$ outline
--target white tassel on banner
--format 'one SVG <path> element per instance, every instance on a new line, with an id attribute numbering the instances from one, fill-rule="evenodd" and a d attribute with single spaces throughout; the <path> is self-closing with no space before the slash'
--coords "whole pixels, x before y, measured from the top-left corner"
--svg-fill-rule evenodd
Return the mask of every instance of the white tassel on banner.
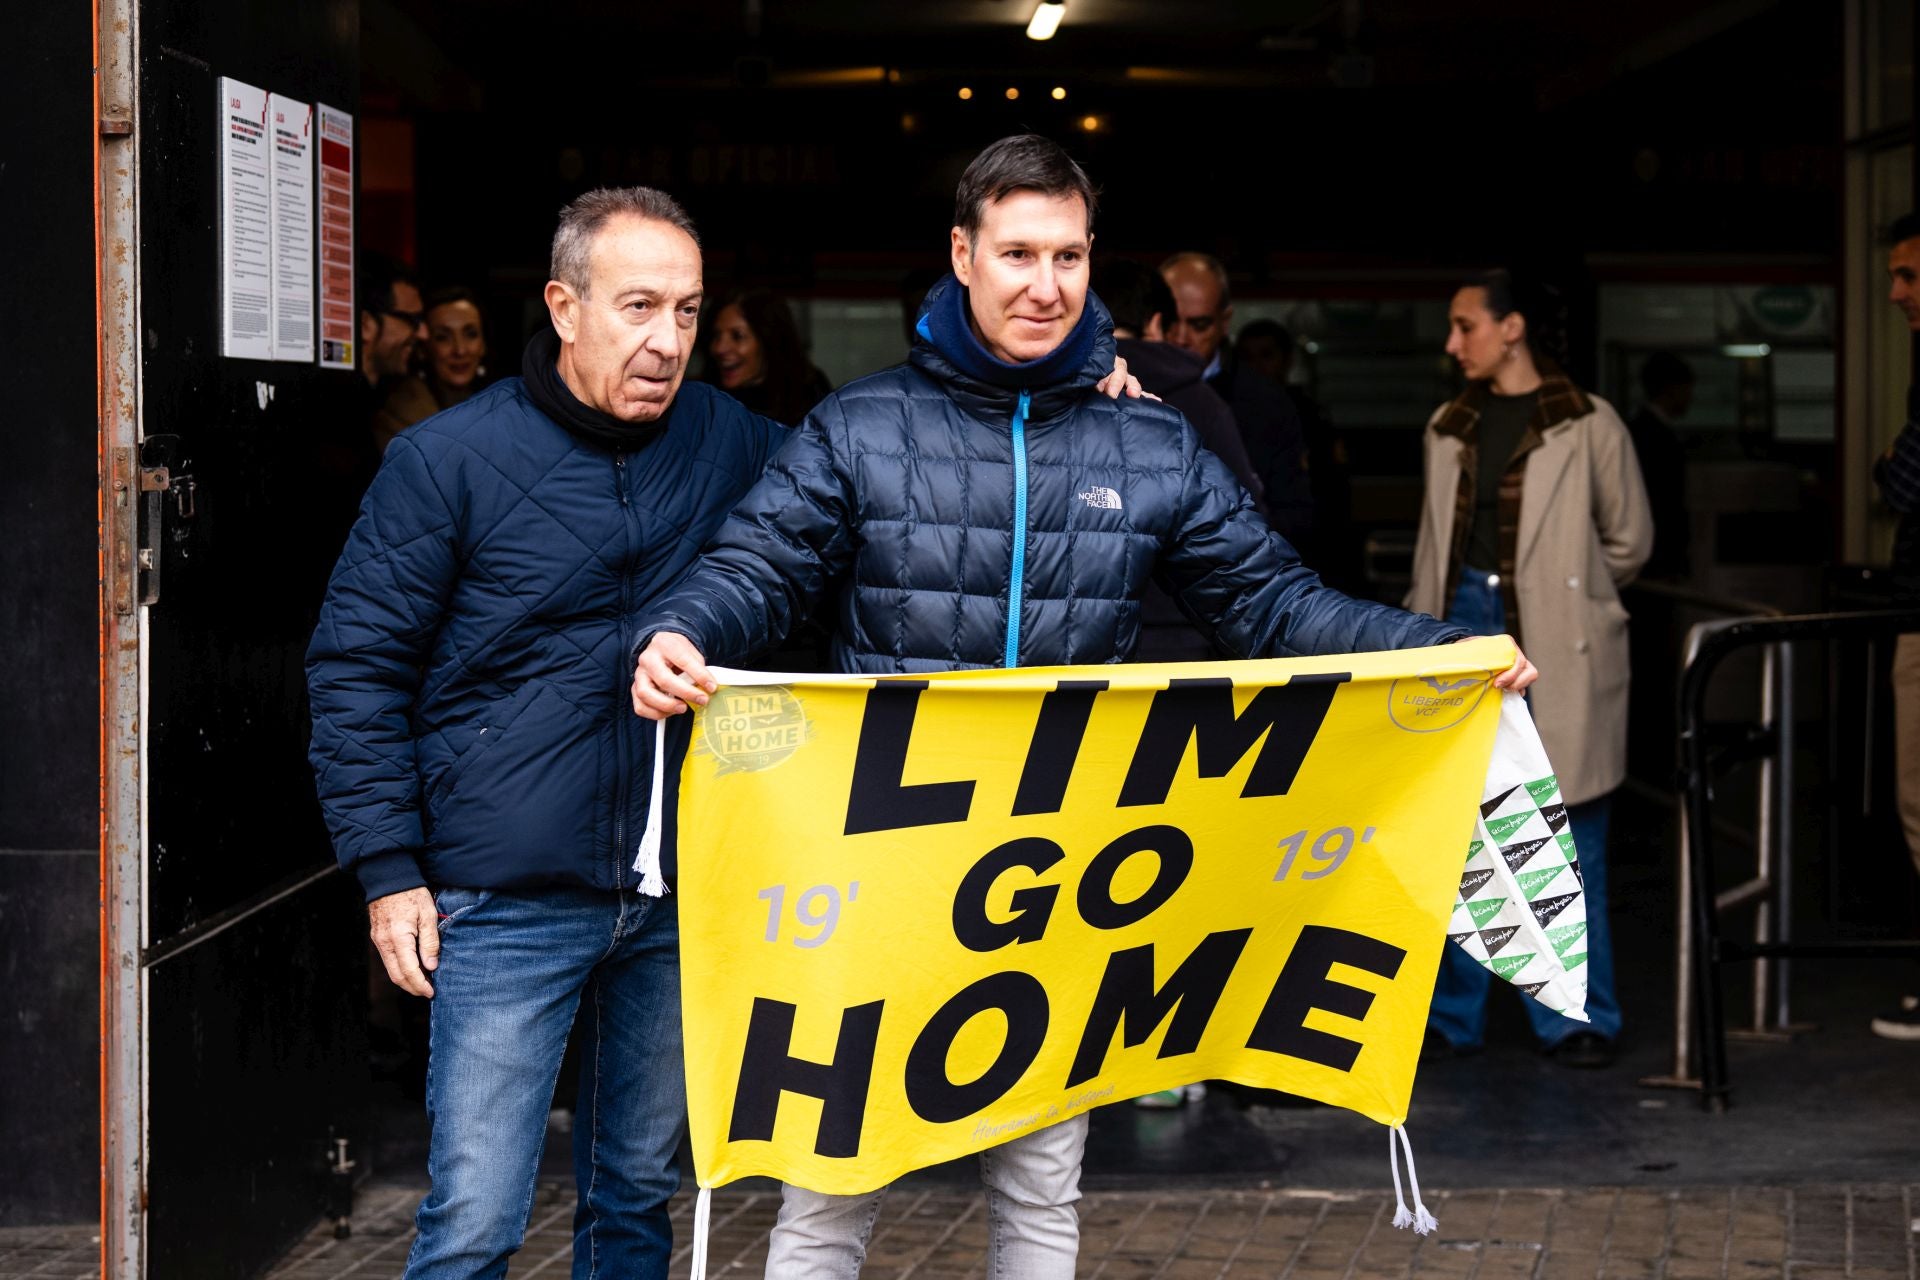
<path id="1" fill-rule="evenodd" d="M 638 892 L 649 897 L 659 898 L 667 892 L 662 869 L 663 796 L 667 749 L 666 744 L 666 721 L 656 721 L 656 727 L 649 808 L 645 827 L 641 836 L 634 868 L 642 874 Z"/>
<path id="2" fill-rule="evenodd" d="M 693 1228 L 689 1280 L 705 1280 L 708 1261 L 708 1238 L 710 1231 L 711 1201 L 711 1188 L 702 1185 L 697 1192 Z"/>
<path id="3" fill-rule="evenodd" d="M 1389 1133 L 1389 1154 L 1397 1205 L 1392 1226 L 1403 1229 L 1411 1226 L 1419 1236 L 1430 1234 L 1437 1228 L 1437 1221 L 1422 1202 L 1411 1145 L 1403 1126 L 1391 1126 Z M 1403 1147 L 1405 1155 L 1408 1180 L 1413 1195 L 1414 1209 L 1410 1211 L 1403 1193 L 1397 1160 Z"/>

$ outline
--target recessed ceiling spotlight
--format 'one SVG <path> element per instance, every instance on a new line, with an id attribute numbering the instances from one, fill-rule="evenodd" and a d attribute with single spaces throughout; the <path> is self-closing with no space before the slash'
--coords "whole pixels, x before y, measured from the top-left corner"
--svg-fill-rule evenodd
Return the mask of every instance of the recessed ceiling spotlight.
<path id="1" fill-rule="evenodd" d="M 1061 86 L 1056 86 L 1051 91 L 1051 97 L 1057 101 L 1064 100 L 1067 96 L 1067 91 L 1065 87 Z"/>
<path id="2" fill-rule="evenodd" d="M 1031 39 L 1043 41 L 1051 38 L 1057 31 L 1064 16 L 1065 0 L 1040 0 L 1030 20 L 1026 34 Z"/>
<path id="3" fill-rule="evenodd" d="M 972 88 L 963 86 L 958 89 L 958 96 L 961 101 L 970 100 L 973 96 Z"/>
<path id="4" fill-rule="evenodd" d="M 1010 86 L 1005 90 L 1005 97 L 1010 101 L 1017 100 L 1020 96 L 1018 88 Z"/>

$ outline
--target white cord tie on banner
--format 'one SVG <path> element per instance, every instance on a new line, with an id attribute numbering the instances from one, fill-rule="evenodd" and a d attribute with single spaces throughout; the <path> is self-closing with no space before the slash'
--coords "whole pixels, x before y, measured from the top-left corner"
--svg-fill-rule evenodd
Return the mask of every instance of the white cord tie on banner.
<path id="1" fill-rule="evenodd" d="M 662 869 L 663 794 L 666 763 L 666 721 L 656 721 L 649 810 L 633 867 L 642 874 L 638 892 L 649 897 L 659 898 L 667 892 Z"/>
<path id="2" fill-rule="evenodd" d="M 1430 1234 L 1437 1228 L 1437 1221 L 1424 1204 L 1420 1192 L 1411 1145 L 1403 1126 L 1391 1126 L 1389 1132 L 1389 1154 L 1397 1205 L 1392 1226 L 1403 1229 L 1411 1226 L 1419 1236 Z M 1398 1164 L 1400 1149 L 1404 1149 L 1408 1182 L 1411 1186 L 1414 1208 L 1410 1211 L 1403 1193 Z"/>
<path id="3" fill-rule="evenodd" d="M 708 1237 L 710 1233 L 711 1199 L 711 1187 L 701 1186 L 697 1193 L 692 1234 L 689 1280 L 705 1280 L 708 1262 Z"/>

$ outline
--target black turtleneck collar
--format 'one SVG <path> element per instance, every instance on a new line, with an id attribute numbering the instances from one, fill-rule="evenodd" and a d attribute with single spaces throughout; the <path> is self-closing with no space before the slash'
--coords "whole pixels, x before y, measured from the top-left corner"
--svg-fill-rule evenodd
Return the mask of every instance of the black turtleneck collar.
<path id="1" fill-rule="evenodd" d="M 637 450 L 652 440 L 664 426 L 673 409 L 671 404 L 659 420 L 642 423 L 628 423 L 581 402 L 565 383 L 557 368 L 561 342 L 552 327 L 543 327 L 531 338 L 524 353 L 522 374 L 527 393 L 539 409 L 573 435 L 618 453 Z"/>

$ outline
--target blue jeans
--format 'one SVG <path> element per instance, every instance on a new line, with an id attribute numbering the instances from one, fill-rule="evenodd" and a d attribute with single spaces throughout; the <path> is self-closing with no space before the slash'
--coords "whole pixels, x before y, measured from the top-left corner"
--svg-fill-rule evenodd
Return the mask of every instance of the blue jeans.
<path id="1" fill-rule="evenodd" d="M 573 1278 L 665 1277 L 672 1248 L 667 1203 L 680 1185 L 676 1154 L 686 1125 L 675 899 L 651 899 L 630 891 L 553 888 L 515 892 L 449 888 L 437 892 L 442 950 L 433 983 L 427 1105 L 432 1127 L 429 1161 L 431 1187 L 416 1216 L 418 1232 L 405 1270 L 408 1280 L 506 1276 L 508 1258 L 524 1243 L 553 1094 L 569 1032 L 578 1011 L 585 1034 L 573 1153 L 579 1197 L 574 1223 Z"/>
<path id="2" fill-rule="evenodd" d="M 1587 1013 L 1592 1022 L 1584 1024 L 1556 1013 L 1528 997 L 1520 997 L 1536 1036 L 1548 1048 L 1578 1032 L 1590 1030 L 1612 1042 L 1619 1034 L 1622 1018 L 1616 997 L 1607 900 L 1607 866 L 1605 852 L 1610 812 L 1610 796 L 1568 807 L 1569 820 L 1579 859 L 1587 908 Z M 1452 944 L 1445 946 L 1427 1025 L 1457 1048 L 1478 1048 L 1484 1041 L 1487 996 L 1494 979 L 1490 971 Z M 1506 629 L 1504 605 L 1496 583 L 1484 572 L 1466 568 L 1447 619 L 1482 635 L 1502 634 Z"/>

